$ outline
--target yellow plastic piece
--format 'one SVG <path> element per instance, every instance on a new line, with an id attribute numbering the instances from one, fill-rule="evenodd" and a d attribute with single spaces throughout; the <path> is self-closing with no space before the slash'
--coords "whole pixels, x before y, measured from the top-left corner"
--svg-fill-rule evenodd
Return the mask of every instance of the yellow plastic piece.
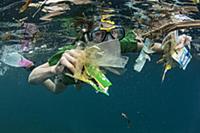
<path id="1" fill-rule="evenodd" d="M 165 67 L 165 68 L 162 78 L 162 83 L 164 80 L 167 72 L 172 69 L 172 66 L 170 64 L 166 64 Z"/>

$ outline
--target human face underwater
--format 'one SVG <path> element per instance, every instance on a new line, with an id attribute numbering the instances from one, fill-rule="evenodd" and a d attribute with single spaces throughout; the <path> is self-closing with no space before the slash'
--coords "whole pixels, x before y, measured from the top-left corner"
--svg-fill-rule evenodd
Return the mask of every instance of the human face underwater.
<path id="1" fill-rule="evenodd" d="M 96 43 L 100 43 L 106 41 L 114 39 L 118 39 L 119 40 L 123 39 L 125 35 L 125 31 L 123 27 L 119 25 L 112 25 L 107 23 L 103 23 L 101 22 L 98 27 L 94 28 L 95 29 L 91 31 L 89 35 L 90 40 Z"/>

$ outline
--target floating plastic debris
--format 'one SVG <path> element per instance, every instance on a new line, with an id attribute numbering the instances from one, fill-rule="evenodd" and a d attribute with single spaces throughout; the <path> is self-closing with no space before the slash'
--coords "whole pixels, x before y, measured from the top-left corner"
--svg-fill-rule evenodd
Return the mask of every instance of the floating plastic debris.
<path id="1" fill-rule="evenodd" d="M 141 71 L 144 66 L 146 62 L 146 60 L 152 61 L 151 60 L 151 59 L 149 55 L 147 54 L 151 54 L 156 52 L 152 50 L 151 49 L 152 42 L 147 38 L 145 41 L 144 45 L 141 51 L 139 56 L 138 57 L 135 62 L 136 62 L 134 66 L 134 70 L 138 72 L 142 72 Z"/>
<path id="2" fill-rule="evenodd" d="M 179 63 L 180 66 L 184 71 L 191 60 L 192 58 L 192 56 L 188 50 L 184 47 L 182 49 L 178 50 L 178 51 L 173 53 L 172 56 L 172 57 L 175 61 Z"/>
<path id="3" fill-rule="evenodd" d="M 4 46 L 2 50 L 3 51 L 1 57 L 0 61 L 1 60 L 4 63 L 12 67 L 21 67 L 28 68 L 34 65 L 33 62 L 25 58 L 20 54 L 19 53 L 21 50 L 19 45 L 15 45 L 17 46 Z"/>
<path id="4" fill-rule="evenodd" d="M 10 66 L 14 67 L 18 67 L 31 68 L 29 67 L 33 66 L 33 62 L 23 57 L 23 56 L 16 52 L 12 52 L 14 53 L 7 53 L 7 54 L 2 56 L 1 61 Z"/>
<path id="5" fill-rule="evenodd" d="M 164 52 L 161 60 L 158 60 L 164 63 L 165 69 L 162 77 L 162 81 L 164 81 L 165 76 L 167 72 L 167 71 L 171 69 L 177 65 L 176 62 L 184 71 L 191 60 L 192 58 L 192 56 L 186 47 L 190 45 L 191 38 L 190 36 L 182 35 L 179 36 L 178 33 L 178 31 L 174 31 L 174 32 L 169 33 L 164 39 L 162 43 Z"/>

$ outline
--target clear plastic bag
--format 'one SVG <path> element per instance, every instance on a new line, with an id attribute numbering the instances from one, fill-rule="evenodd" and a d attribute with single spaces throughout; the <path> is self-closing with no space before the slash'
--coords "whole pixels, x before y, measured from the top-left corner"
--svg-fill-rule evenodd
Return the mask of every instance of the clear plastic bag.
<path id="1" fill-rule="evenodd" d="M 96 45 L 99 49 L 99 51 L 97 53 L 94 58 L 95 58 L 95 63 L 99 66 L 106 67 L 121 68 L 125 68 L 125 64 L 126 65 L 128 61 L 128 57 L 126 56 L 121 56 L 121 51 L 120 42 L 117 40 L 108 40 L 110 41 L 103 42 Z"/>
<path id="2" fill-rule="evenodd" d="M 33 64 L 34 63 L 25 58 L 20 54 L 18 53 L 19 49 L 19 47 L 17 46 L 6 46 L 1 50 L 3 50 L 1 58 L 1 61 L 6 64 L 13 67 L 31 67 Z"/>

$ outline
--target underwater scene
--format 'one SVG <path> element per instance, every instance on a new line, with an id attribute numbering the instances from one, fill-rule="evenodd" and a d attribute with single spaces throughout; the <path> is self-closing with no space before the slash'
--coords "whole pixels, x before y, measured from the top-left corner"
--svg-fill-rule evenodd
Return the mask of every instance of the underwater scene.
<path id="1" fill-rule="evenodd" d="M 118 133 L 200 133 L 200 98 L 200 0 L 0 0 L 0 108 L 0 133 Z"/>

